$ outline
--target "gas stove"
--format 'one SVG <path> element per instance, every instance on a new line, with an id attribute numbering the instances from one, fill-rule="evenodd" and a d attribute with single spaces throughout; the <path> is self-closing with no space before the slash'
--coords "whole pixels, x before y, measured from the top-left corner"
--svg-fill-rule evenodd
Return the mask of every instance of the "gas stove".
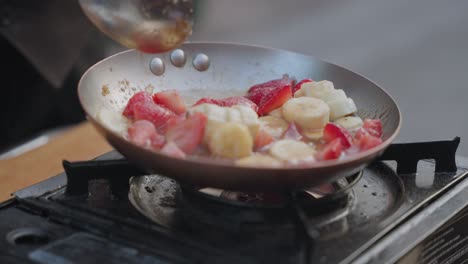
<path id="1" fill-rule="evenodd" d="M 468 161 L 455 155 L 460 138 L 448 141 L 399 144 L 392 144 L 381 157 L 361 172 L 314 189 L 281 193 L 246 193 L 193 186 L 183 186 L 168 178 L 157 175 L 145 175 L 116 152 L 110 152 L 92 161 L 78 162 L 64 162 L 64 173 L 15 193 L 14 198 L 0 205 L 0 256 L 0 263 L 465 263 L 468 258 L 468 194 Z"/>

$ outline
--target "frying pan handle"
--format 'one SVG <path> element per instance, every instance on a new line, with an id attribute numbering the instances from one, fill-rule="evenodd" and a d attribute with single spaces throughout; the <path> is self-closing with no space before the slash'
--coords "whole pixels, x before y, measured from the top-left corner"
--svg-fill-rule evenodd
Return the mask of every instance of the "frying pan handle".
<path id="1" fill-rule="evenodd" d="M 460 137 L 455 137 L 453 140 L 427 142 L 407 143 L 399 143 L 391 144 L 380 157 L 379 160 L 395 160 L 397 163 L 397 174 L 409 174 L 416 173 L 418 160 L 431 159 L 435 160 L 435 172 L 453 172 L 457 171 L 457 167 L 455 158 L 457 149 L 460 142 Z"/>

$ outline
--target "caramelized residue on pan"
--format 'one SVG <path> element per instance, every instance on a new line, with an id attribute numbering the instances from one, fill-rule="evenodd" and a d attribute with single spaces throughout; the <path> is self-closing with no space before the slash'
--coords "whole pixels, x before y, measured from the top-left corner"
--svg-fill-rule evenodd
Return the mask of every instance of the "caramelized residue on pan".
<path id="1" fill-rule="evenodd" d="M 120 81 L 117 83 L 126 88 L 128 88 L 130 84 L 130 82 L 128 80 L 124 79 Z"/>
<path id="2" fill-rule="evenodd" d="M 149 85 L 145 86 L 145 90 L 147 93 L 151 93 L 152 94 L 154 90 L 154 86 L 151 84 L 147 84 Z"/>
<path id="3" fill-rule="evenodd" d="M 101 89 L 102 89 L 102 96 L 106 96 L 111 93 L 110 92 L 109 88 L 107 84 L 106 84 L 104 85 L 103 85 Z"/>

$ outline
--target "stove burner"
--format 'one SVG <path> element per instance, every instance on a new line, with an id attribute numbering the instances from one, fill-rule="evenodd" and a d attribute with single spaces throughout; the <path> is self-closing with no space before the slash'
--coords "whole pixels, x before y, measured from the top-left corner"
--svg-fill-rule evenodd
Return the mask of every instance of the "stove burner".
<path id="1" fill-rule="evenodd" d="M 219 203 L 223 206 L 233 206 L 253 208 L 283 208 L 287 206 L 291 196 L 287 193 L 269 192 L 258 193 L 231 191 L 212 188 L 199 188 L 186 186 L 182 186 L 181 189 L 184 195 L 189 199 L 196 195 L 197 200 L 201 201 L 205 200 Z M 351 198 L 352 187 L 362 178 L 362 171 L 351 176 L 340 179 L 333 183 L 329 183 L 316 187 L 305 190 L 294 192 L 298 200 L 302 207 L 308 209 L 316 214 L 328 212 L 346 206 Z"/>

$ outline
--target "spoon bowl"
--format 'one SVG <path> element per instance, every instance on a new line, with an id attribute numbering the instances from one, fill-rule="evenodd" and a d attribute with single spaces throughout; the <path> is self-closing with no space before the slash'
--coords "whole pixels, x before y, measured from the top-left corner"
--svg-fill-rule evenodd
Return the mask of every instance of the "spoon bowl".
<path id="1" fill-rule="evenodd" d="M 119 43 L 129 48 L 136 49 L 146 53 L 161 53 L 175 48 L 184 42 L 187 37 L 191 34 L 193 23 L 193 7 L 192 0 L 78 0 L 81 6 L 87 16 L 100 30 Z"/>

